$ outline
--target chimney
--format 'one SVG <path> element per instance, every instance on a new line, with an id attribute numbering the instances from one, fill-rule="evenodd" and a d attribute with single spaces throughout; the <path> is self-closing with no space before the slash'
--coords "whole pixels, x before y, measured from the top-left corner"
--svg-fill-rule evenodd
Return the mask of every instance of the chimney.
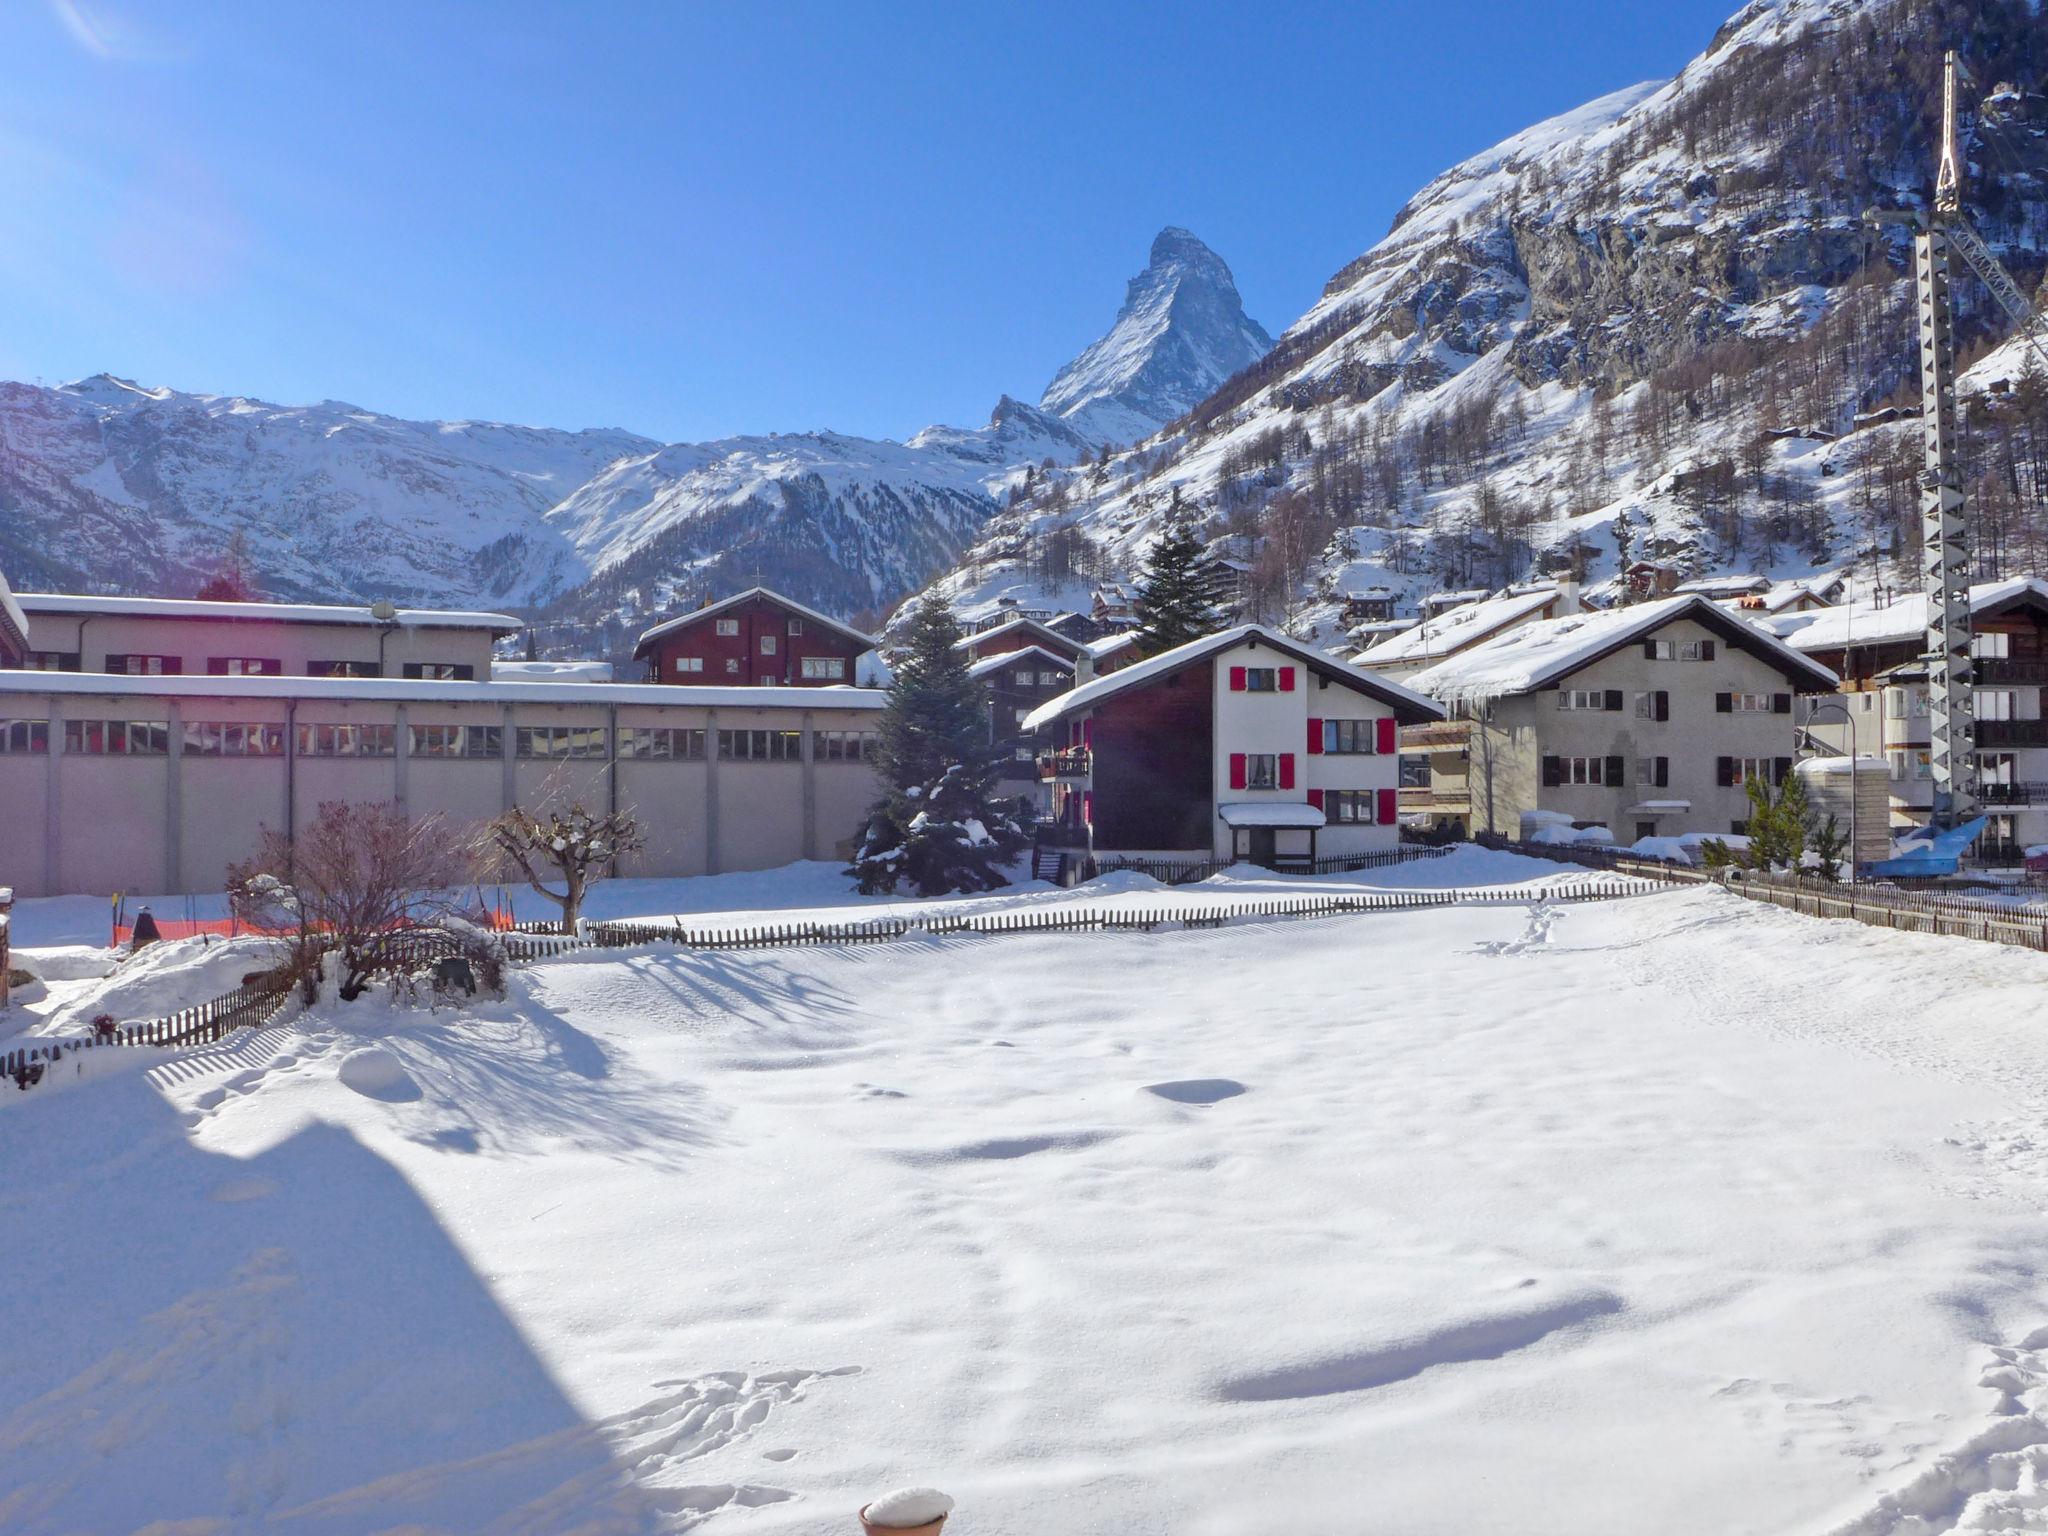
<path id="1" fill-rule="evenodd" d="M 1093 653 L 1084 645 L 1075 660 L 1074 667 L 1074 687 L 1079 688 L 1095 678 Z"/>
<path id="2" fill-rule="evenodd" d="M 1574 577 L 1560 577 L 1556 583 L 1558 598 L 1554 615 L 1560 617 L 1581 612 L 1582 606 L 1580 594 L 1582 584 Z"/>

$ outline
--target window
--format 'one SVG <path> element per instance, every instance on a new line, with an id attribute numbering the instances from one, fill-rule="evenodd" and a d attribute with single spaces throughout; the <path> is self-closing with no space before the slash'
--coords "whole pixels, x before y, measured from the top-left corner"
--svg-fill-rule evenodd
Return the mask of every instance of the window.
<path id="1" fill-rule="evenodd" d="M 1972 656 L 1983 659 L 2010 659 L 2010 633 L 1994 631 L 1980 631 L 1973 634 L 1970 648 Z"/>
<path id="2" fill-rule="evenodd" d="M 1895 781 L 1918 780 L 1924 781 L 1931 778 L 1931 751 L 1927 749 L 1893 749 L 1888 752 L 1891 779 Z"/>
<path id="3" fill-rule="evenodd" d="M 1014 723 L 1018 728 L 1022 728 L 1026 719 L 1031 712 L 1028 707 L 1015 707 L 1013 711 Z"/>
<path id="4" fill-rule="evenodd" d="M 318 677 L 377 678 L 381 676 L 381 666 L 373 661 L 366 661 L 330 659 L 310 661 L 307 675 Z"/>
<path id="5" fill-rule="evenodd" d="M 33 650 L 26 653 L 21 666 L 26 670 L 57 671 L 80 672 L 82 659 L 80 652 L 38 651 Z"/>
<path id="6" fill-rule="evenodd" d="M 281 674 L 281 662 L 276 658 L 236 657 L 209 657 L 208 662 L 208 674 L 216 676 L 277 676 Z"/>
<path id="7" fill-rule="evenodd" d="M 1559 689 L 1558 694 L 1558 707 L 1562 710 L 1617 711 L 1621 708 L 1621 694 L 1619 690 L 1581 689 Z"/>
<path id="8" fill-rule="evenodd" d="M 705 731 L 699 728 L 648 727 L 620 727 L 618 739 L 618 755 L 622 759 L 673 761 L 694 761 L 703 759 L 705 750 Z"/>
<path id="9" fill-rule="evenodd" d="M 1052 670 L 1041 670 L 1038 674 L 1038 682 L 1041 687 L 1058 687 L 1062 682 L 1062 674 Z"/>
<path id="10" fill-rule="evenodd" d="M 1588 785 L 1599 786 L 1611 783 L 1606 773 L 1607 759 L 1603 757 L 1567 757 L 1562 760 L 1565 768 L 1564 782 L 1575 785 Z"/>
<path id="11" fill-rule="evenodd" d="M 1669 692 L 1662 690 L 1636 692 L 1634 699 L 1634 713 L 1637 718 L 1662 722 L 1669 720 Z"/>
<path id="12" fill-rule="evenodd" d="M 1017 671 L 1015 675 L 1016 684 L 1021 687 L 1028 687 L 1033 686 L 1036 674 L 1032 669 L 1023 669 Z"/>
<path id="13" fill-rule="evenodd" d="M 1356 755 L 1377 753 L 1377 720 L 1345 720 L 1327 719 L 1322 722 L 1324 753 L 1335 755 Z"/>
<path id="14" fill-rule="evenodd" d="M 839 730 L 813 732 L 813 757 L 819 761 L 836 762 L 872 761 L 878 751 L 879 735 L 874 733 Z M 1028 747 L 1019 748 L 1020 755 L 1028 759 L 1032 754 Z"/>
<path id="15" fill-rule="evenodd" d="M 1669 787 L 1669 758 L 1661 756 L 1637 758 L 1635 766 L 1636 782 L 1639 787 Z"/>
<path id="16" fill-rule="evenodd" d="M 1691 662 L 1713 661 L 1715 653 L 1715 642 L 1711 640 L 1676 641 L 1672 640 L 1648 640 L 1643 643 L 1645 659 Z"/>
<path id="17" fill-rule="evenodd" d="M 2014 718 L 2013 711 L 2014 693 L 2009 689 L 1977 689 L 1974 696 L 1976 717 L 1980 720 L 2008 721 Z"/>
<path id="18" fill-rule="evenodd" d="M 173 655 L 132 653 L 111 653 L 107 656 L 105 670 L 109 673 L 132 675 L 179 675 L 182 670 L 181 657 Z"/>
<path id="19" fill-rule="evenodd" d="M 450 758 L 502 758 L 504 729 L 500 726 L 424 725 L 408 727 L 408 751 L 411 756 Z"/>
<path id="20" fill-rule="evenodd" d="M 65 752 L 87 755 L 165 756 L 169 750 L 169 728 L 166 722 L 67 720 L 65 724 Z"/>
<path id="21" fill-rule="evenodd" d="M 801 659 L 801 676 L 806 679 L 823 680 L 842 680 L 845 675 L 845 661 L 843 657 L 829 656 L 806 656 Z"/>
<path id="22" fill-rule="evenodd" d="M 740 664 L 738 658 L 727 658 L 724 663 L 724 669 L 727 674 L 737 674 L 740 670 Z"/>
<path id="23" fill-rule="evenodd" d="M 1767 758 L 1734 757 L 1722 760 L 1730 766 L 1730 776 L 1725 782 L 1734 786 L 1742 786 L 1755 779 L 1768 784 L 1773 780 L 1772 760 Z"/>
<path id="24" fill-rule="evenodd" d="M 1325 790 L 1323 794 L 1323 806 L 1327 822 L 1334 824 L 1376 824 L 1375 795 L 1372 790 Z"/>
<path id="25" fill-rule="evenodd" d="M 679 674 L 701 674 L 704 670 L 704 658 L 700 656 L 675 657 L 672 669 Z"/>
<path id="26" fill-rule="evenodd" d="M 799 761 L 801 757 L 801 732 L 778 730 L 720 730 L 719 735 L 719 756 L 723 759 L 769 761 Z"/>
<path id="27" fill-rule="evenodd" d="M 716 620 L 715 633 L 720 636 L 737 636 L 739 632 L 739 624 L 736 618 L 721 618 Z"/>
<path id="28" fill-rule="evenodd" d="M 804 621 L 798 617 L 791 617 L 788 621 L 788 634 L 795 635 L 804 633 Z"/>
<path id="29" fill-rule="evenodd" d="M 1928 695 L 1924 687 L 1891 687 L 1886 690 L 1886 715 L 1895 720 L 1926 718 L 1929 708 Z"/>
<path id="30" fill-rule="evenodd" d="M 523 759 L 566 760 L 577 759 L 604 759 L 608 754 L 607 730 L 603 726 L 589 727 L 554 726 L 550 727 L 520 727 L 516 729 L 516 754 Z"/>
<path id="31" fill-rule="evenodd" d="M 298 726 L 298 754 L 310 757 L 390 757 L 395 755 L 396 727 L 391 724 L 302 724 Z"/>
<path id="32" fill-rule="evenodd" d="M 49 741 L 48 720 L 7 719 L 0 721 L 0 754 L 21 755 L 47 753 Z"/>
<path id="33" fill-rule="evenodd" d="M 474 665 L 439 662 L 408 662 L 402 664 L 402 678 L 420 680 L 469 681 L 474 679 Z"/>
<path id="34" fill-rule="evenodd" d="M 762 655 L 773 655 L 777 653 L 777 635 L 764 633 L 760 638 L 760 650 Z"/>
<path id="35" fill-rule="evenodd" d="M 1772 696 L 1766 693 L 1746 692 L 1731 692 L 1719 695 L 1718 699 L 1726 701 L 1722 708 L 1723 712 L 1742 713 L 1769 713 L 1772 709 Z"/>
<path id="36" fill-rule="evenodd" d="M 183 729 L 183 752 L 191 756 L 270 757 L 285 755 L 286 728 L 280 724 L 249 722 L 186 722 Z"/>
<path id="37" fill-rule="evenodd" d="M 1270 790 L 1278 788 L 1278 755 L 1268 754 L 1246 754 L 1246 788 L 1252 790 Z M 1270 677 L 1270 669 L 1266 669 Z"/>
<path id="38" fill-rule="evenodd" d="M 1267 692 L 1278 691 L 1277 669 L 1270 667 L 1251 667 L 1245 669 L 1245 690 L 1251 692 Z"/>

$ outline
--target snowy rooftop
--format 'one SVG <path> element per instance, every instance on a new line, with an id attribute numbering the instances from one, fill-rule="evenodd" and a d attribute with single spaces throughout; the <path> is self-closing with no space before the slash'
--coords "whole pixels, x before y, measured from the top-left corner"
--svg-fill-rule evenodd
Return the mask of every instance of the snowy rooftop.
<path id="1" fill-rule="evenodd" d="M 611 683 L 616 671 L 611 663 L 597 660 L 511 660 L 493 662 L 490 668 L 492 681 L 519 682 L 550 681 L 569 682 L 573 681 Z"/>
<path id="2" fill-rule="evenodd" d="M 1013 615 L 985 629 L 962 636 L 952 647 L 957 650 L 968 650 L 994 639 L 1019 631 L 1036 634 L 1048 638 L 1060 646 L 1079 650 L 1081 643 L 1061 634 L 1044 623 L 1024 615 Z"/>
<path id="3" fill-rule="evenodd" d="M 1355 657 L 1356 664 L 1368 668 L 1421 662 L 1447 656 L 1479 643 L 1503 629 L 1538 614 L 1558 597 L 1557 588 L 1551 586 L 1529 591 L 1505 594 L 1465 604 L 1406 628 L 1370 646 Z"/>
<path id="4" fill-rule="evenodd" d="M 971 677 L 981 678 L 1033 658 L 1043 663 L 1068 672 L 1072 671 L 1074 663 L 1070 657 L 1049 651 L 1039 646 L 1033 645 L 983 658 L 969 665 L 967 671 Z"/>
<path id="5" fill-rule="evenodd" d="M 567 681 L 442 681 L 314 677 L 156 676 L 0 670 L 0 696 L 53 694 L 163 698 L 289 699 L 360 702 L 631 704 L 741 708 L 882 709 L 887 696 L 879 689 L 846 687 L 707 687 Z"/>
<path id="6" fill-rule="evenodd" d="M 26 641 L 28 633 L 28 622 L 24 612 L 8 585 L 4 573 L 0 573 L 0 613 Z"/>
<path id="7" fill-rule="evenodd" d="M 1228 802 L 1218 805 L 1218 813 L 1227 826 L 1238 827 L 1320 828 L 1326 825 L 1326 816 L 1320 808 L 1304 803 L 1260 801 L 1256 802 Z"/>
<path id="8" fill-rule="evenodd" d="M 1711 576 L 1686 581 L 1678 584 L 1673 591 L 1680 595 L 1735 596 L 1764 593 L 1773 586 L 1769 578 L 1753 573 L 1737 573 Z"/>
<path id="9" fill-rule="evenodd" d="M 1769 621 L 1769 629 L 1800 651 L 1826 651 L 1850 646 L 1896 643 L 1914 640 L 1926 634 L 1927 604 L 1924 594 L 1912 594 L 1882 606 L 1866 603 L 1778 615 Z M 1971 589 L 1971 610 L 1974 616 L 2029 594 L 2048 606 L 2048 583 L 2036 578 L 2016 578 L 2000 582 L 1975 584 Z"/>
<path id="10" fill-rule="evenodd" d="M 1162 676 L 1203 657 L 1254 640 L 1301 662 L 1414 716 L 1410 723 L 1442 718 L 1442 708 L 1430 698 L 1304 645 L 1264 625 L 1248 624 L 1183 644 L 1085 684 L 1039 706 L 1022 722 L 1025 730 L 1037 730 L 1079 710 L 1093 708 L 1111 695 Z"/>
<path id="11" fill-rule="evenodd" d="M 68 594 L 20 593 L 19 606 L 30 614 L 103 615 L 176 619 L 356 625 L 375 627 L 383 623 L 366 606 L 257 602 L 238 602 Z M 398 609 L 391 623 L 414 628 L 484 628 L 499 634 L 515 632 L 523 626 L 518 617 L 494 612 L 418 609 Z"/>
<path id="12" fill-rule="evenodd" d="M 702 621 L 750 599 L 763 598 L 861 646 L 863 650 L 875 647 L 876 639 L 840 621 L 765 587 L 756 586 L 650 627 L 640 635 L 634 654 L 640 657 L 654 640 L 675 630 Z"/>
<path id="13" fill-rule="evenodd" d="M 1790 648 L 1768 631 L 1696 595 L 1678 596 L 1626 608 L 1586 612 L 1528 624 L 1440 662 L 1409 679 L 1416 688 L 1444 700 L 1481 700 L 1529 692 L 1546 686 L 1601 657 L 1676 620 L 1687 619 L 1703 625 L 1778 666 L 1811 689 L 1833 689 L 1835 675 Z"/>
<path id="14" fill-rule="evenodd" d="M 1086 643 L 1085 648 L 1092 657 L 1098 660 L 1135 646 L 1139 643 L 1139 633 L 1134 630 L 1123 630 L 1111 635 Z"/>

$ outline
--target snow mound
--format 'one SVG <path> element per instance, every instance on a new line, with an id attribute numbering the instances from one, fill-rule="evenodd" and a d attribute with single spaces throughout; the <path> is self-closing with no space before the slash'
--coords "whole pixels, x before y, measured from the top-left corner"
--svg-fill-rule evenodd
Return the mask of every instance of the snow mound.
<path id="1" fill-rule="evenodd" d="M 73 981 L 99 979 L 112 974 L 118 958 L 114 952 L 100 946 L 84 945 L 65 945 L 29 950 L 15 950 L 13 962 L 43 981 Z"/>
<path id="2" fill-rule="evenodd" d="M 398 1056 L 387 1048 L 371 1046 L 349 1052 L 338 1065 L 338 1076 L 343 1084 L 369 1097 L 391 1100 L 418 1097 L 418 1088 Z"/>
<path id="3" fill-rule="evenodd" d="M 949 1515 L 954 1507 L 954 1500 L 939 1490 L 927 1487 L 907 1487 L 884 1494 L 865 1507 L 863 1517 L 869 1524 L 889 1529 L 909 1529 L 928 1524 Z"/>

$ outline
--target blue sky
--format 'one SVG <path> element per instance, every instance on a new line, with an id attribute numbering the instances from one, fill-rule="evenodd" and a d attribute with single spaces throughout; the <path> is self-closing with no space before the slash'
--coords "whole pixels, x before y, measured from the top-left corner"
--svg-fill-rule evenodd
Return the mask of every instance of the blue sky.
<path id="1" fill-rule="evenodd" d="M 1159 226 L 1187 225 L 1231 263 L 1252 314 L 1277 335 L 1430 175 L 1538 119 L 1637 80 L 1670 75 L 1705 44 L 1736 0 L 1393 0 L 1335 5 L 855 4 L 458 3 L 12 0 L 0 21 L 0 377 L 57 382 L 103 369 L 149 382 L 298 403 L 333 397 L 397 414 L 629 428 L 667 440 L 818 427 L 900 437 L 931 421 L 978 424 L 1002 391 L 1034 400 L 1059 364 L 1105 328 Z"/>

